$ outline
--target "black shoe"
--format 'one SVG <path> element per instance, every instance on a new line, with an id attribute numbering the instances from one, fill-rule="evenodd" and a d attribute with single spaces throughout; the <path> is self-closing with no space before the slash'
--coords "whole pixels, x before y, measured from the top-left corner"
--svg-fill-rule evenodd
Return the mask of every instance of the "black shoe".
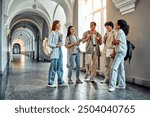
<path id="1" fill-rule="evenodd" d="M 91 84 L 92 83 L 96 83 L 95 82 L 93 78 L 92 76 L 90 79 Z"/>
<path id="2" fill-rule="evenodd" d="M 82 84 L 83 83 L 78 77 L 76 80 L 77 85 L 78 84 Z"/>

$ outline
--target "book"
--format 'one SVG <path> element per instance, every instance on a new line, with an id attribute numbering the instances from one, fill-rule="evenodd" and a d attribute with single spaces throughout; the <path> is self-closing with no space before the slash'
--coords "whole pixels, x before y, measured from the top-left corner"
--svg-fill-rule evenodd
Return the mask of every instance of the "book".
<path id="1" fill-rule="evenodd" d="M 106 49 L 106 57 L 112 57 L 110 56 L 113 52 L 113 49 Z"/>

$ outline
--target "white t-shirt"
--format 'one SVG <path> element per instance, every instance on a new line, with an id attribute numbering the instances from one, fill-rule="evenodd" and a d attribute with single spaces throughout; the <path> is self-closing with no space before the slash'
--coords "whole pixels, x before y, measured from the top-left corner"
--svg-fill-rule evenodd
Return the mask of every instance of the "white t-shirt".
<path id="1" fill-rule="evenodd" d="M 117 34 L 117 38 L 120 42 L 118 46 L 117 44 L 115 47 L 115 52 L 121 52 L 126 53 L 127 51 L 127 47 L 126 36 L 123 30 L 121 29 L 120 29 Z"/>

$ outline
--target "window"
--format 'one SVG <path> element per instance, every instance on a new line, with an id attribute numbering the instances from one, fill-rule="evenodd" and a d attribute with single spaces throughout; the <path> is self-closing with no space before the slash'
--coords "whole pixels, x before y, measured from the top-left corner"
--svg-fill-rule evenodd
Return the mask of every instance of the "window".
<path id="1" fill-rule="evenodd" d="M 102 5 L 102 0 L 93 0 L 93 5 L 93 9 L 94 11 L 99 10 L 101 5 Z M 92 1 L 92 0 L 89 0 L 91 1 Z M 104 0 L 104 1 L 105 1 L 106 0 Z"/>
<path id="2" fill-rule="evenodd" d="M 90 23 L 91 21 L 95 21 L 97 24 L 96 30 L 102 35 L 104 35 L 105 30 L 104 25 L 106 21 L 106 0 L 79 0 L 78 4 L 79 6 L 78 14 L 79 16 L 79 28 L 78 33 L 80 38 L 82 38 L 84 32 L 88 30 L 90 27 Z M 86 47 L 82 46 L 81 49 L 81 51 L 85 51 L 85 49 L 82 49 Z"/>

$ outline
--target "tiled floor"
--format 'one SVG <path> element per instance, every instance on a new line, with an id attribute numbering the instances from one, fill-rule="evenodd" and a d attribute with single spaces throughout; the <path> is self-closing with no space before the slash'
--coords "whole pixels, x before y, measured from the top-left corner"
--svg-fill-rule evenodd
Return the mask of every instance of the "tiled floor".
<path id="1" fill-rule="evenodd" d="M 10 62 L 9 67 L 6 73 L 2 76 L 0 76 L 0 99 L 13 100 L 141 100 L 149 100 L 150 98 L 150 88 L 142 87 L 137 85 L 129 84 L 128 82 L 126 90 L 117 90 L 114 92 L 108 92 L 108 84 L 101 84 L 100 81 L 103 78 L 99 76 L 98 75 L 95 79 L 96 82 L 94 84 L 90 83 L 83 82 L 83 84 L 79 84 L 79 85 L 76 84 L 70 85 L 67 87 L 59 87 L 54 89 L 52 88 L 47 87 L 47 79 L 48 75 L 49 63 L 39 62 L 34 61 L 31 59 L 23 55 L 14 55 L 12 62 Z M 66 82 L 67 80 L 67 69 L 64 64 L 64 78 Z M 81 72 L 81 78 L 83 81 L 84 73 L 84 72 Z M 73 80 L 75 81 L 75 76 Z"/>

